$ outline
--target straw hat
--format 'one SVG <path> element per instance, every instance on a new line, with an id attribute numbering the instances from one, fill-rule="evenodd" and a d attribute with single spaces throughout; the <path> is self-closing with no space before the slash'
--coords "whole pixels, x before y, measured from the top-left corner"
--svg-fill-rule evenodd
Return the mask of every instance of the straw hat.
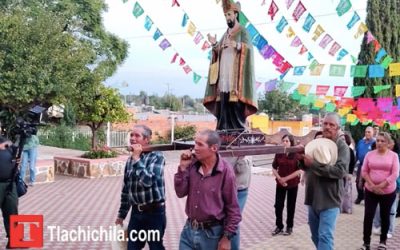
<path id="1" fill-rule="evenodd" d="M 326 165 L 333 165 L 336 163 L 338 155 L 338 149 L 336 143 L 329 139 L 325 138 L 320 138 L 313 140 L 306 145 L 305 150 L 305 154 L 310 155 L 316 161 L 321 164 Z"/>

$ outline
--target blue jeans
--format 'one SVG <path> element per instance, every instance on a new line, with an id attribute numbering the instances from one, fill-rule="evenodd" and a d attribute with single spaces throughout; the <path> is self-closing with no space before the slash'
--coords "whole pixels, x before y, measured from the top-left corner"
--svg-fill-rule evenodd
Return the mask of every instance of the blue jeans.
<path id="1" fill-rule="evenodd" d="M 132 210 L 131 214 L 131 218 L 129 222 L 128 229 L 129 234 L 132 230 L 136 230 L 137 234 L 133 234 L 132 236 L 138 239 L 135 241 L 128 241 L 128 250 L 137 250 L 145 248 L 146 241 L 139 241 L 141 229 L 147 231 L 145 232 L 158 231 L 160 236 L 159 242 L 149 238 L 147 242 L 150 250 L 165 250 L 165 247 L 163 245 L 163 238 L 166 226 L 166 221 L 165 206 L 157 208 L 153 211 L 149 212 L 141 212 Z"/>
<path id="2" fill-rule="evenodd" d="M 218 249 L 218 244 L 222 236 L 223 232 L 223 225 L 217 225 L 208 229 L 202 229 L 198 228 L 197 230 L 193 229 L 187 221 L 180 235 L 179 250 L 190 250 L 194 249 L 199 250 L 209 250 Z"/>
<path id="3" fill-rule="evenodd" d="M 23 180 L 25 180 L 25 175 L 28 162 L 29 160 L 30 178 L 30 183 L 34 183 L 35 182 L 36 170 L 37 149 L 37 148 L 38 147 L 35 147 L 30 149 L 24 150 L 22 152 L 22 158 L 21 163 L 20 174 Z"/>
<path id="4" fill-rule="evenodd" d="M 397 210 L 398 203 L 399 199 L 399 196 L 400 195 L 396 194 L 396 198 L 391 207 L 390 214 L 390 222 L 388 234 L 389 233 L 393 235 L 395 227 L 395 221 Z M 381 227 L 380 208 L 378 204 L 373 221 L 373 225 L 375 228 L 379 228 Z"/>
<path id="5" fill-rule="evenodd" d="M 243 213 L 244 207 L 247 200 L 248 194 L 248 188 L 246 189 L 238 191 L 237 196 L 241 214 Z M 236 234 L 231 240 L 231 250 L 239 250 L 240 248 L 240 225 L 238 225 L 238 230 L 237 228 Z"/>
<path id="6" fill-rule="evenodd" d="M 310 227 L 312 240 L 317 250 L 334 250 L 334 234 L 336 223 L 337 217 L 340 211 L 339 207 L 332 208 L 320 211 L 316 211 L 310 206 L 308 206 L 308 222 Z"/>

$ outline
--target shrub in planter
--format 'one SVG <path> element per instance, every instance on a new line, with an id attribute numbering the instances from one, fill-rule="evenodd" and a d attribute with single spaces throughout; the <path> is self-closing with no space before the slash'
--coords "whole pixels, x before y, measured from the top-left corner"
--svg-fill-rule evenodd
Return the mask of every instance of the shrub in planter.
<path id="1" fill-rule="evenodd" d="M 96 147 L 82 155 L 83 158 L 95 159 L 108 158 L 113 158 L 118 156 L 118 153 L 112 150 L 108 147 L 106 146 L 102 146 L 104 147 Z"/>

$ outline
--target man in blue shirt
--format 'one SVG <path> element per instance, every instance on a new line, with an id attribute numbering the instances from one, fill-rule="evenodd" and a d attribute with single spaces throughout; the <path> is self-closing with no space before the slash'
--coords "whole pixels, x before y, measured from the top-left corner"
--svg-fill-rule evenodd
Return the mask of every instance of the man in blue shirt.
<path id="1" fill-rule="evenodd" d="M 375 141 L 374 136 L 373 138 L 374 132 L 373 127 L 369 126 L 365 129 L 365 137 L 358 142 L 356 146 L 356 156 L 359 163 L 357 170 L 356 184 L 358 195 L 356 201 L 355 199 L 355 204 L 360 204 L 361 202 L 364 198 L 364 193 L 363 180 L 361 176 L 360 175 L 364 159 L 367 153 L 371 150 L 371 146 Z"/>

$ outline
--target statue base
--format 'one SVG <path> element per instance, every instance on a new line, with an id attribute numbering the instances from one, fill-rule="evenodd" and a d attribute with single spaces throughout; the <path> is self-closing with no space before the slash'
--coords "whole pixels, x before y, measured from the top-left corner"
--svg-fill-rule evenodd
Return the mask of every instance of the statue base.
<path id="1" fill-rule="evenodd" d="M 239 146 L 258 145 L 265 145 L 265 134 L 260 132 L 251 132 L 229 131 L 217 131 L 221 139 L 221 144 L 223 147 L 234 146 Z"/>

